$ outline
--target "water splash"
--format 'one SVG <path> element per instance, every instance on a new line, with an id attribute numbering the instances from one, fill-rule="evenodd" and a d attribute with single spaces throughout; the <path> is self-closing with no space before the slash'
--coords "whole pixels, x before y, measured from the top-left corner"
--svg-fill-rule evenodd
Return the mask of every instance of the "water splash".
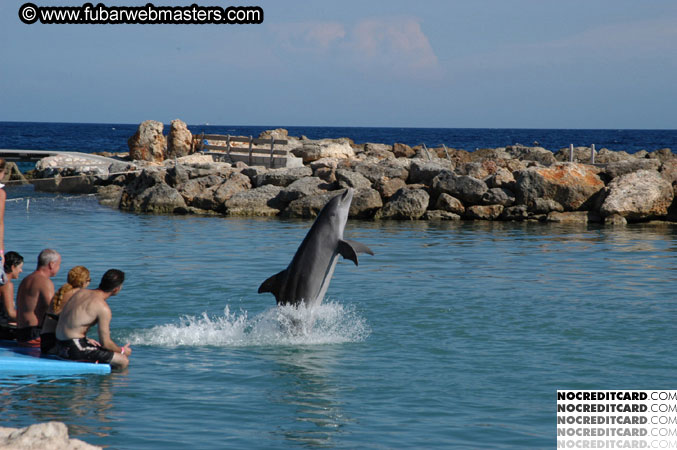
<path id="1" fill-rule="evenodd" d="M 129 338 L 130 344 L 172 347 L 183 346 L 217 346 L 230 347 L 296 345 L 316 345 L 352 342 L 361 342 L 369 336 L 370 330 L 365 320 L 356 313 L 354 309 L 334 302 L 328 302 L 312 308 L 284 306 L 271 308 L 249 319 L 247 311 L 232 313 L 227 305 L 222 316 L 210 316 L 204 312 L 199 316 L 182 316 L 178 324 L 166 324 L 131 333 Z"/>

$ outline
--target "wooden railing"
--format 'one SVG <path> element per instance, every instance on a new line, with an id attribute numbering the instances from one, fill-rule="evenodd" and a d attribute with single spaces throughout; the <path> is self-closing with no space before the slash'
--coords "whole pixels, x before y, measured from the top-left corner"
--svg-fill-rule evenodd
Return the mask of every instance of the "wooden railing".
<path id="1" fill-rule="evenodd" d="M 286 145 L 288 141 L 274 138 L 263 139 L 259 138 L 224 135 L 204 134 L 194 135 L 193 145 L 195 150 L 212 155 L 215 159 L 222 160 L 227 159 L 231 162 L 243 161 L 250 165 L 265 165 L 269 167 L 284 167 L 286 158 L 289 156 L 289 151 L 282 149 L 275 149 L 275 145 Z M 244 147 L 233 145 L 235 143 L 243 143 L 248 145 Z M 225 142 L 225 145 L 214 145 L 213 142 Z"/>

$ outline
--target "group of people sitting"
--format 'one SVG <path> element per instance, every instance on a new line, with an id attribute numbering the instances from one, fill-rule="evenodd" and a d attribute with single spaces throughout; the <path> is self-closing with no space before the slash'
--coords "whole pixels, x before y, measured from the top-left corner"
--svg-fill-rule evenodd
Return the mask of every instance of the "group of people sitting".
<path id="1" fill-rule="evenodd" d="M 0 288 L 0 339 L 17 341 L 19 346 L 40 348 L 42 354 L 56 356 L 70 360 L 110 364 L 114 368 L 124 369 L 128 366 L 131 349 L 129 345 L 119 346 L 110 338 L 110 325 L 112 314 L 107 300 L 121 291 L 124 280 L 124 272 L 112 268 L 104 274 L 98 287 L 94 289 L 87 289 L 91 281 L 89 270 L 83 266 L 75 266 L 68 273 L 67 283 L 54 292 L 54 285 L 50 278 L 56 276 L 60 269 L 61 257 L 55 250 L 45 249 L 39 254 L 36 270 L 22 280 L 18 288 L 15 307 L 13 281 L 18 279 L 23 270 L 23 257 L 16 252 L 11 251 L 4 255 L 4 283 Z M 88 332 L 93 325 L 98 325 L 98 341 L 86 337 Z"/>

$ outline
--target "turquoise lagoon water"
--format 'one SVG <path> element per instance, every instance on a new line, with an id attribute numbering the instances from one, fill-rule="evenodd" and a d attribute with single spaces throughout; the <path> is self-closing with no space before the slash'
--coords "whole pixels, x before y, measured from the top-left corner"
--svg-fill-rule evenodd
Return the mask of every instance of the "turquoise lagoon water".
<path id="1" fill-rule="evenodd" d="M 677 225 L 648 224 L 614 228 L 515 223 L 348 222 L 345 236 L 368 244 L 377 254 L 361 256 L 359 267 L 340 261 L 323 307 L 313 311 L 277 310 L 271 294 L 257 295 L 258 284 L 287 265 L 309 227 L 310 221 L 126 214 L 99 206 L 93 197 L 58 197 L 11 187 L 6 216 L 6 246 L 25 255 L 28 274 L 40 249 L 53 246 L 63 254 L 63 266 L 54 284 L 63 284 L 68 268 L 80 264 L 89 267 L 96 281 L 108 267 L 120 268 L 128 274 L 122 293 L 112 300 L 114 339 L 133 344 L 130 370 L 109 375 L 62 378 L 0 378 L 0 425 L 18 427 L 50 420 L 65 421 L 72 436 L 113 449 L 176 448 L 555 448 L 556 389 L 675 389 L 677 318 Z M 284 323 L 295 313 L 312 326 L 295 335 L 285 331 Z"/>

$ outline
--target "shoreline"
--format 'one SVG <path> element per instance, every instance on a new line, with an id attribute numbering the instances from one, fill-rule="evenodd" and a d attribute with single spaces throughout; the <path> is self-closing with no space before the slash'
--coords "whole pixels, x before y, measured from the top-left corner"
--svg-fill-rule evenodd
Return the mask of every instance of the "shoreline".
<path id="1" fill-rule="evenodd" d="M 435 148 L 379 143 L 355 144 L 350 138 L 314 139 L 289 136 L 286 129 L 267 130 L 259 138 L 283 139 L 289 167 L 273 169 L 241 162 L 217 162 L 213 156 L 194 151 L 200 135 L 193 136 L 182 121 L 174 120 L 166 137 L 161 122 L 145 121 L 128 141 L 132 159 L 95 168 L 59 157 L 46 158 L 38 162 L 34 175 L 44 181 L 34 181 L 37 190 L 68 193 L 96 193 L 102 204 L 118 209 L 142 213 L 226 215 L 233 216 L 268 216 L 313 218 L 330 197 L 349 186 L 357 191 L 349 214 L 352 219 L 379 220 L 486 220 L 622 224 L 655 220 L 677 222 L 675 191 L 677 184 L 677 156 L 669 149 L 631 153 L 582 147 L 553 152 L 542 147 L 517 145 L 468 151 L 444 147 Z"/>

